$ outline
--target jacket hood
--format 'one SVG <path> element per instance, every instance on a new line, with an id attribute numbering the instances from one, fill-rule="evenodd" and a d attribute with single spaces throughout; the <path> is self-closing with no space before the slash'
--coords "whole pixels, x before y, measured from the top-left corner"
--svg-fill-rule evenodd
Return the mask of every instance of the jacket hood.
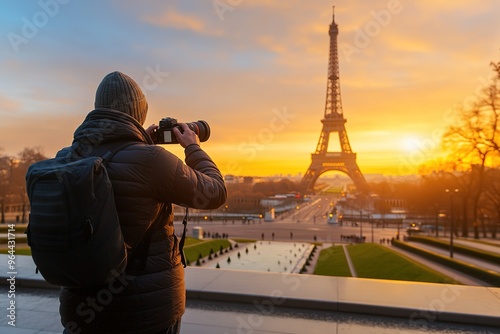
<path id="1" fill-rule="evenodd" d="M 72 148 L 81 155 L 87 155 L 103 146 L 111 143 L 124 142 L 133 142 L 144 143 L 153 145 L 153 142 L 140 123 L 132 117 L 122 112 L 111 109 L 100 108 L 94 110 L 89 113 L 81 125 L 75 130 Z"/>

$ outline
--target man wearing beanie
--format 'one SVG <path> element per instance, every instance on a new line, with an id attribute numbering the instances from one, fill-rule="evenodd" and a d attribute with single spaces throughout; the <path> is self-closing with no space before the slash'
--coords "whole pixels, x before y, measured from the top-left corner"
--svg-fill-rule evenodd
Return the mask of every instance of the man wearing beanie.
<path id="1" fill-rule="evenodd" d="M 172 204 L 202 209 L 216 209 L 226 201 L 226 189 L 221 173 L 210 157 L 201 149 L 198 136 L 185 124 L 181 124 L 182 132 L 175 128 L 174 132 L 180 145 L 185 149 L 185 163 L 162 147 L 154 145 L 150 133 L 158 127 L 153 124 L 145 130 L 143 126 L 147 115 L 148 104 L 145 96 L 135 81 L 121 72 L 112 72 L 104 77 L 97 89 L 95 99 L 95 109 L 88 114 L 83 122 L 75 131 L 72 146 L 61 151 L 57 154 L 67 154 L 68 150 L 82 156 L 102 154 L 124 146 L 106 165 L 112 184 L 123 236 L 127 245 L 139 248 L 145 255 L 141 261 L 129 261 L 125 274 L 110 289 L 109 285 L 84 288 L 62 287 L 60 295 L 60 309 L 61 321 L 66 333 L 180 333 L 181 318 L 185 309 L 185 293 L 184 272 L 179 251 L 179 241 L 174 233 Z M 107 291 L 106 300 L 98 298 L 103 291 Z"/>

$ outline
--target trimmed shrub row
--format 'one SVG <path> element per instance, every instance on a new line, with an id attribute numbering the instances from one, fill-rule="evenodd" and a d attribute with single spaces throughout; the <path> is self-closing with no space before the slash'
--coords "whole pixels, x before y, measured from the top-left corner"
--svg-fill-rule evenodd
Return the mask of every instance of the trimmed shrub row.
<path id="1" fill-rule="evenodd" d="M 312 261 L 314 255 L 317 249 L 317 247 L 315 244 L 308 257 L 308 258 L 302 267 L 299 273 L 302 274 L 307 272 L 307 266 L 311 265 L 310 264 L 310 261 Z"/>
<path id="2" fill-rule="evenodd" d="M 485 270 L 470 264 L 460 261 L 456 260 L 425 250 L 415 247 L 404 242 L 393 239 L 392 241 L 392 245 L 419 255 L 425 258 L 435 262 L 457 270 L 476 278 L 481 280 L 496 287 L 500 287 L 500 274 L 491 271 Z"/>
<path id="3" fill-rule="evenodd" d="M 453 248 L 454 252 L 469 256 L 489 262 L 495 264 L 500 264 L 500 254 L 497 254 L 482 250 L 469 247 L 455 243 L 454 242 Z M 448 250 L 450 246 L 449 242 L 433 238 L 417 236 L 411 236 L 407 239 L 410 241 L 420 242 L 443 249 Z"/>

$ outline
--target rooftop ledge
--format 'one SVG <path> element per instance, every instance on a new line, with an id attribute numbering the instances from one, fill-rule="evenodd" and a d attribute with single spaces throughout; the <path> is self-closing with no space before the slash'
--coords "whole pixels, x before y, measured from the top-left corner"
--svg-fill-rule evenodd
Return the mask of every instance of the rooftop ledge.
<path id="1" fill-rule="evenodd" d="M 383 316 L 407 318 L 409 322 L 417 323 L 423 321 L 451 322 L 487 326 L 500 326 L 500 288 L 441 284 L 388 280 L 335 277 L 301 274 L 279 273 L 219 269 L 199 267 L 186 267 L 186 286 L 188 299 L 196 299 L 228 302 L 249 303 L 255 306 L 257 312 L 270 313 L 276 307 L 281 307 L 367 314 Z M 16 256 L 17 267 L 16 286 L 39 288 L 58 288 L 45 282 L 40 274 L 35 274 L 35 267 L 30 256 Z M 0 274 L 2 285 L 7 284 L 7 255 L 0 255 Z"/>
<path id="2" fill-rule="evenodd" d="M 500 288 L 441 284 L 386 280 L 321 276 L 300 274 L 288 274 L 192 267 L 187 267 L 186 272 L 187 298 L 233 302 L 252 303 L 256 308 L 269 311 L 274 306 L 356 313 L 408 318 L 410 322 L 429 321 L 451 322 L 491 326 L 500 326 Z"/>

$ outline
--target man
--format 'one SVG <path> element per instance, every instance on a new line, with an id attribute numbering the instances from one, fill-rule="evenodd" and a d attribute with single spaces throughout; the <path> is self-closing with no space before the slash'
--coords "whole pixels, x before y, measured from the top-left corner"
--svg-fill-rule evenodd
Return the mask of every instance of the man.
<path id="1" fill-rule="evenodd" d="M 109 284 L 102 286 L 83 288 L 62 287 L 60 297 L 60 309 L 61 321 L 67 333 L 179 333 L 181 318 L 185 309 L 185 295 L 184 272 L 179 251 L 179 242 L 174 232 L 172 204 L 205 209 L 216 209 L 225 202 L 227 193 L 221 173 L 208 155 L 201 149 L 198 136 L 185 124 L 180 124 L 182 131 L 177 128 L 173 130 L 179 143 L 185 150 L 185 163 L 162 147 L 154 145 L 150 135 L 158 127 L 154 124 L 145 130 L 142 126 L 146 118 L 148 106 L 146 98 L 135 81 L 121 72 L 113 72 L 104 77 L 97 89 L 95 100 L 95 110 L 91 111 L 75 132 L 72 149 L 81 156 L 103 154 L 125 145 L 107 164 L 108 173 L 113 185 L 116 205 L 125 242 L 131 247 L 134 261 L 130 259 L 125 273 Z"/>

